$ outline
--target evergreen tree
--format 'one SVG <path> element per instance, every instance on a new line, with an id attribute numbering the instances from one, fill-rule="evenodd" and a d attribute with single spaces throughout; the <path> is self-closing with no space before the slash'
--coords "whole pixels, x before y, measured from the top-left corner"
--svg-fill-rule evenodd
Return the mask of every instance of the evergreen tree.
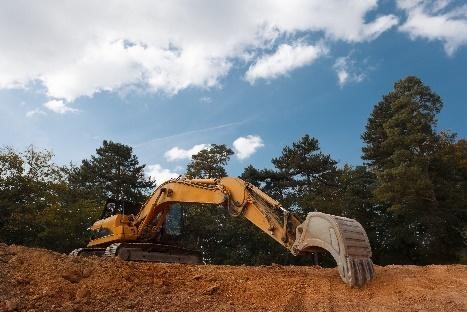
<path id="1" fill-rule="evenodd" d="M 210 263 L 234 263 L 233 259 L 229 256 L 230 252 L 228 240 L 233 233 L 227 230 L 230 217 L 226 212 L 224 207 L 218 207 L 213 205 L 197 204 L 185 204 L 185 224 L 182 238 L 182 242 L 184 246 L 201 250 L 203 254 L 203 261 Z M 209 148 L 203 150 L 192 156 L 192 160 L 187 166 L 187 170 L 186 175 L 192 178 L 221 178 L 227 175 L 225 168 L 233 151 L 225 145 L 212 144 Z"/>
<path id="2" fill-rule="evenodd" d="M 366 145 L 363 148 L 363 158 L 377 177 L 373 193 L 377 204 L 384 207 L 389 230 L 386 234 L 383 261 L 405 263 L 420 263 L 436 261 L 447 261 L 453 257 L 441 249 L 454 241 L 459 242 L 459 236 L 448 235 L 453 224 L 447 225 L 444 219 L 460 209 L 453 208 L 459 204 L 448 204 L 440 199 L 441 189 L 436 186 L 441 173 L 439 169 L 445 167 L 440 161 L 440 157 L 443 152 L 440 135 L 436 131 L 436 114 L 440 112 L 442 105 L 441 98 L 419 79 L 415 77 L 408 77 L 395 83 L 394 90 L 387 94 L 375 107 L 369 119 L 362 137 Z"/>
<path id="3" fill-rule="evenodd" d="M 226 172 L 225 167 L 233 154 L 233 151 L 224 144 L 219 145 L 215 144 L 211 144 L 209 148 L 201 150 L 200 152 L 192 156 L 192 160 L 187 166 L 187 170 L 186 175 L 193 178 L 219 178 L 227 176 Z"/>
<path id="4" fill-rule="evenodd" d="M 101 200 L 108 198 L 131 201 L 132 202 L 141 202 L 146 198 L 147 194 L 154 186 L 155 182 L 145 178 L 144 173 L 145 165 L 140 165 L 137 156 L 133 154 L 132 148 L 126 145 L 104 140 L 102 146 L 96 149 L 96 155 L 92 155 L 90 160 L 83 160 L 80 167 L 75 169 L 70 176 L 70 182 L 82 191 L 88 192 Z"/>
<path id="5" fill-rule="evenodd" d="M 291 147 L 287 146 L 283 148 L 281 156 L 272 160 L 272 162 L 279 172 L 280 179 L 276 180 L 284 182 L 280 186 L 284 191 L 287 186 L 291 190 L 286 197 L 287 202 L 293 203 L 294 207 L 288 207 L 303 216 L 308 212 L 317 210 L 326 211 L 326 207 L 330 204 L 337 187 L 336 180 L 336 162 L 327 154 L 321 153 L 317 138 L 311 137 L 307 134 L 298 141 L 293 143 Z"/>
<path id="6" fill-rule="evenodd" d="M 201 205 L 185 205 L 186 224 L 184 228 L 183 243 L 187 247 L 200 249 L 203 253 L 203 260 L 209 263 L 222 264 L 247 264 L 252 265 L 278 263 L 291 263 L 295 258 L 288 251 L 278 244 L 243 217 L 231 217 L 223 206 Z M 221 178 L 226 176 L 225 166 L 233 152 L 224 145 L 213 145 L 210 149 L 204 150 L 193 156 L 187 167 L 187 175 L 193 178 Z M 255 178 L 258 171 L 251 166 L 246 170 L 252 174 L 251 178 L 242 175 L 245 180 L 255 184 Z M 259 175 L 265 176 L 266 172 L 262 171 Z"/>

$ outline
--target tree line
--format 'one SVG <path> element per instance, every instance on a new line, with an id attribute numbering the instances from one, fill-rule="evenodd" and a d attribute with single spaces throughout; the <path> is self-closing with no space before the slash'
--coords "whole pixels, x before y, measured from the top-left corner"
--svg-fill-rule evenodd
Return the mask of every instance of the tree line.
<path id="1" fill-rule="evenodd" d="M 263 169 L 250 165 L 244 169 L 241 178 L 259 187 L 303 219 L 309 211 L 317 211 L 344 216 L 358 220 L 366 230 L 372 246 L 374 263 L 382 264 L 467 263 L 467 141 L 450 132 L 437 130 L 437 116 L 442 109 L 443 99 L 416 77 L 407 77 L 394 83 L 394 88 L 375 105 L 361 137 L 364 144 L 362 151 L 363 164 L 358 166 L 340 165 L 320 148 L 318 139 L 307 134 L 283 148 L 281 154 L 271 160 L 273 168 Z M 106 198 L 112 198 L 142 203 L 158 182 L 144 176 L 145 165 L 140 163 L 130 146 L 106 140 L 91 157 L 82 161 L 79 165 L 58 166 L 53 161 L 53 153 L 30 146 L 25 151 L 19 152 L 10 147 L 0 148 L 0 241 L 44 248 L 65 252 L 84 246 L 90 234 L 86 229 L 100 217 Z M 293 256 L 242 218 L 232 218 L 223 208 L 206 205 L 186 205 L 184 211 L 184 227 L 180 240 L 180 245 L 201 250 L 206 262 L 228 264 L 267 264 L 274 263 L 293 264 L 310 263 L 310 259 Z M 191 178 L 219 178 L 227 175 L 225 168 L 234 152 L 224 144 L 214 144 L 192 157 L 184 173 Z"/>

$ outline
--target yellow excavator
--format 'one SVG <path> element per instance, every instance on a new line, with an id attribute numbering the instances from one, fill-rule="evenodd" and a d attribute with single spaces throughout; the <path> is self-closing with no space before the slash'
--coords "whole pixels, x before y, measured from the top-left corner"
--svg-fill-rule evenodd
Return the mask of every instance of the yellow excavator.
<path id="1" fill-rule="evenodd" d="M 191 203 L 223 205 L 232 216 L 243 216 L 273 239 L 286 248 L 295 256 L 310 252 L 328 251 L 335 260 L 342 280 L 351 287 L 362 287 L 374 277 L 374 270 L 371 258 L 371 249 L 367 235 L 360 223 L 353 219 L 316 212 L 309 213 L 303 222 L 279 203 L 255 186 L 239 178 L 229 177 L 218 179 L 190 179 L 182 177 L 165 182 L 157 187 L 145 203 L 139 208 L 127 206 L 127 210 L 117 209 L 116 202 L 107 202 L 103 217 L 92 225 L 91 229 L 95 234 L 86 247 L 72 251 L 72 255 L 93 255 L 119 257 L 125 260 L 194 263 L 200 263 L 200 255 L 184 249 L 161 243 L 161 236 L 170 229 L 181 225 L 173 215 L 180 215 L 180 204 Z"/>

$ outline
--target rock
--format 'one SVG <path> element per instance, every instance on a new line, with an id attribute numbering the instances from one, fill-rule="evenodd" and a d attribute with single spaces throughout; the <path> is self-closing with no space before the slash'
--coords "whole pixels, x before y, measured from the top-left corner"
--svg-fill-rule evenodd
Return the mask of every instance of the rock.
<path id="1" fill-rule="evenodd" d="M 89 297 L 91 293 L 89 289 L 85 286 L 83 285 L 82 287 L 78 289 L 75 296 L 77 300 L 81 300 Z"/>
<path id="2" fill-rule="evenodd" d="M 165 286 L 163 286 L 160 291 L 162 294 L 168 294 L 172 291 L 171 290 L 169 287 Z"/>
<path id="3" fill-rule="evenodd" d="M 137 307 L 136 303 L 132 302 L 127 302 L 126 304 L 126 308 L 132 310 L 136 308 Z"/>
<path id="4" fill-rule="evenodd" d="M 66 311 L 75 312 L 80 311 L 79 305 L 75 303 L 70 302 L 66 302 L 62 305 L 61 309 L 62 311 Z"/>
<path id="5" fill-rule="evenodd" d="M 63 274 L 62 273 L 62 278 L 71 282 L 72 283 L 78 283 L 81 279 L 81 273 L 77 271 L 70 271 Z"/>
<path id="6" fill-rule="evenodd" d="M 82 274 L 81 274 L 83 278 L 87 278 L 90 277 L 93 271 L 93 269 L 88 267 L 89 268 L 85 268 L 82 270 Z"/>
<path id="7" fill-rule="evenodd" d="M 199 275 L 195 275 L 193 278 L 193 280 L 200 280 L 201 279 L 203 275 L 201 274 L 197 274 Z"/>
<path id="8" fill-rule="evenodd" d="M 220 286 L 219 285 L 216 285 L 212 286 L 204 290 L 202 294 L 211 295 L 212 295 L 216 293 L 220 290 Z"/>
<path id="9" fill-rule="evenodd" d="M 17 285 L 22 285 L 20 284 L 26 285 L 30 283 L 30 279 L 26 277 L 22 276 L 16 276 L 14 279 L 14 280 Z"/>
<path id="10" fill-rule="evenodd" d="M 7 302 L 6 300 L 5 307 L 6 311 L 10 312 L 11 311 L 17 311 L 18 309 L 18 304 L 14 301 L 8 300 Z"/>

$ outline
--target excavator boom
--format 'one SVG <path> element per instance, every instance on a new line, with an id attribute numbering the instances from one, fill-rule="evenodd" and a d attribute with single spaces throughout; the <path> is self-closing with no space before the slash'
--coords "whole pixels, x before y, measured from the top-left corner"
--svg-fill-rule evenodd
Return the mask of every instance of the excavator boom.
<path id="1" fill-rule="evenodd" d="M 88 247 L 74 254 L 97 249 L 107 255 L 116 255 L 120 248 L 120 256 L 126 259 L 133 259 L 131 255 L 139 255 L 138 260 L 150 260 L 155 251 L 150 246 L 143 250 L 144 242 L 157 240 L 172 205 L 180 203 L 194 203 L 223 205 L 232 216 L 243 216 L 268 235 L 295 255 L 326 250 L 332 255 L 336 262 L 341 277 L 344 282 L 353 287 L 363 286 L 375 276 L 371 259 L 371 248 L 366 234 L 362 226 L 355 220 L 317 212 L 310 212 L 303 222 L 292 213 L 281 206 L 281 204 L 251 184 L 238 178 L 226 177 L 219 179 L 188 179 L 184 178 L 170 180 L 157 187 L 153 193 L 135 216 L 119 214 L 97 221 L 91 228 L 105 234 L 90 241 Z M 190 258 L 189 263 L 197 262 Z"/>

